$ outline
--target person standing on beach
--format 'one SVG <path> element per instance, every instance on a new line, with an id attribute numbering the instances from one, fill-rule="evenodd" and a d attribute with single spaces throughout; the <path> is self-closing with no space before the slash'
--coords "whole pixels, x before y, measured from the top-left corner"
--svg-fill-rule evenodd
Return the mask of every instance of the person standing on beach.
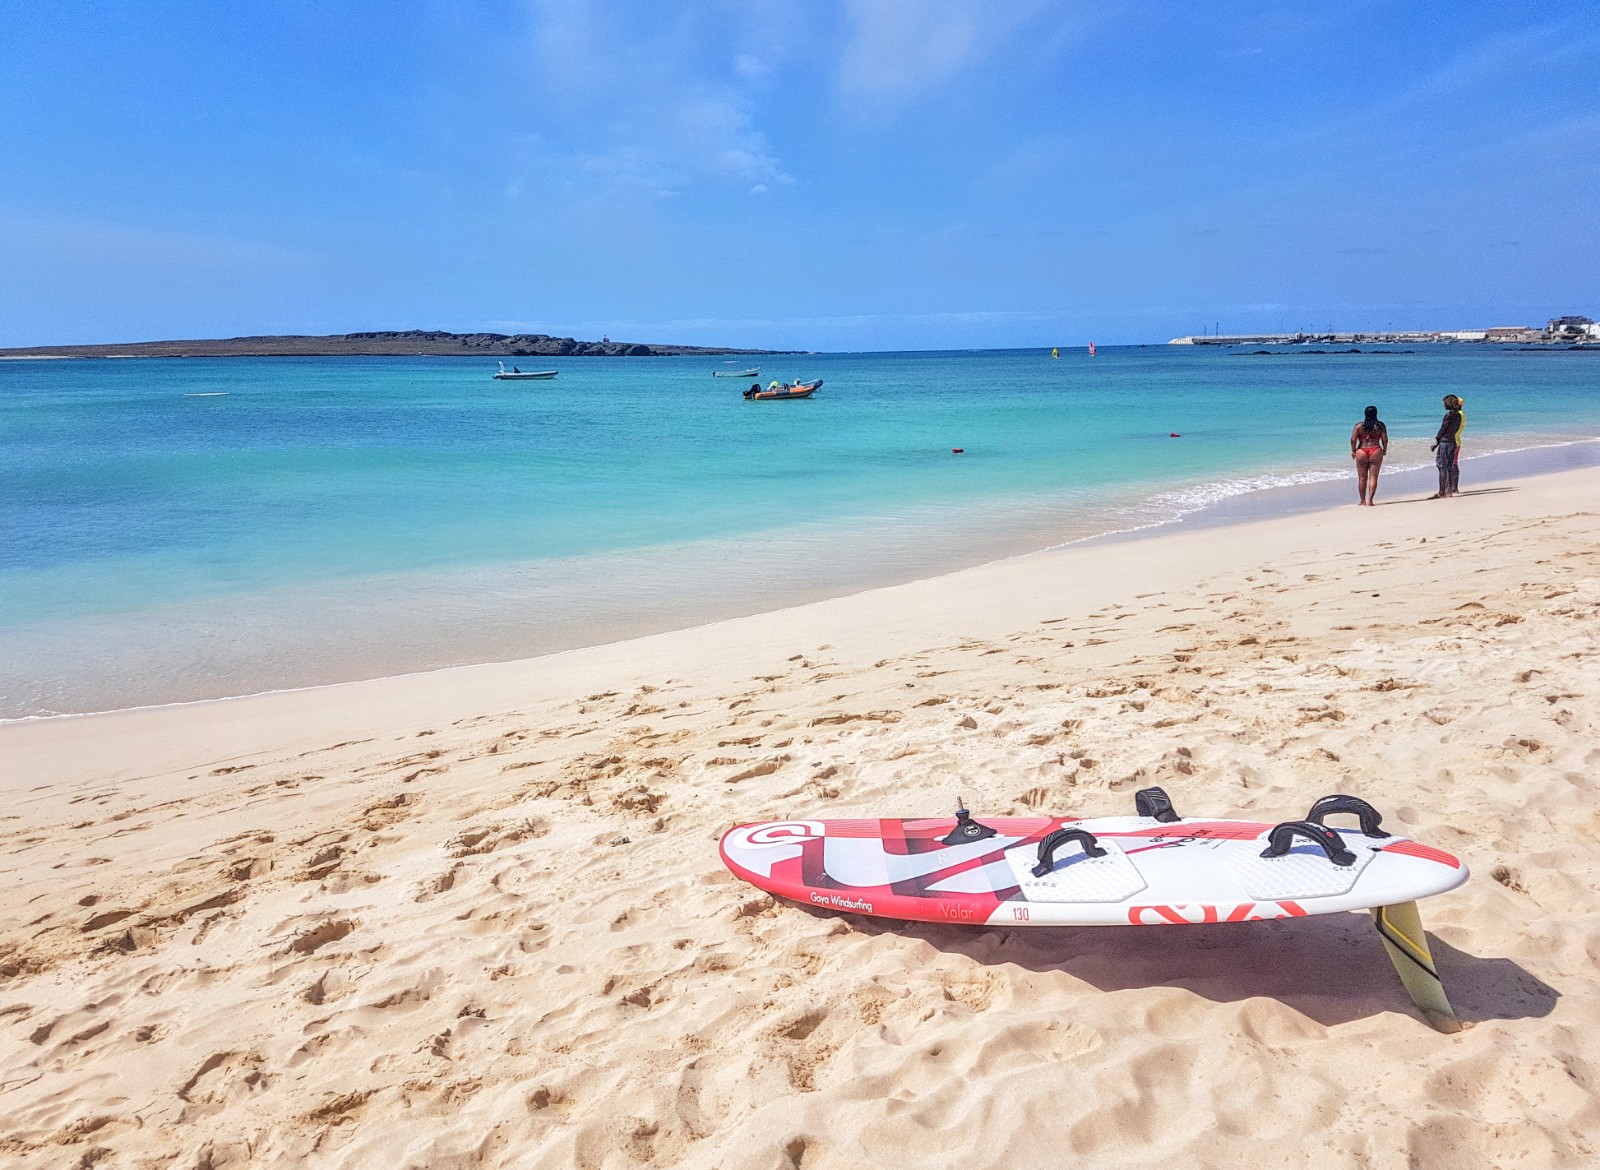
<path id="1" fill-rule="evenodd" d="M 1388 440 L 1386 425 L 1379 420 L 1377 406 L 1365 407 L 1364 419 L 1353 428 L 1350 438 L 1350 445 L 1358 476 L 1359 506 L 1372 506 L 1383 460 L 1387 452 Z"/>
<path id="2" fill-rule="evenodd" d="M 1451 394 L 1444 397 L 1443 402 L 1446 412 L 1431 449 L 1435 452 L 1436 464 L 1439 475 L 1439 489 L 1433 499 L 1450 498 L 1459 492 L 1459 451 L 1461 435 L 1464 429 L 1464 401 L 1457 395 Z"/>

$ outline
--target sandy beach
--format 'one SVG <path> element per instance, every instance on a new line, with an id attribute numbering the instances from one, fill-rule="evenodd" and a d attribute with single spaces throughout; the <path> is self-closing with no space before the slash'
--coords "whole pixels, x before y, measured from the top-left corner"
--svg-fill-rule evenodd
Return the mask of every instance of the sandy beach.
<path id="1" fill-rule="evenodd" d="M 1442 503 L 1380 493 L 1380 504 L 1069 548 L 815 605 L 539 659 L 242 699 L 1 726 L 0 1161 L 23 1167 L 785 1167 L 1304 1166 L 1371 1170 L 1594 1166 L 1600 1125 L 1599 749 L 1600 469 L 1503 481 Z M 1394 828 L 1463 857 L 1474 880 L 1421 906 L 1464 1032 L 1436 1033 L 1409 1004 L 1364 915 L 1173 929 L 973 930 L 854 918 L 773 901 L 725 872 L 714 843 L 731 823 L 772 817 L 948 815 L 960 796 L 977 813 L 1119 814 L 1155 783 L 1187 814 L 1283 821 L 1332 791 L 1368 798 Z"/>

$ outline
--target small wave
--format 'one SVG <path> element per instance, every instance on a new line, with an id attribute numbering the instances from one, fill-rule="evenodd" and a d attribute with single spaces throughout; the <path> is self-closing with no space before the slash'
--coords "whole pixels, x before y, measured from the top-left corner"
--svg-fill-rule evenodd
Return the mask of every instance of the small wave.
<path id="1" fill-rule="evenodd" d="M 1174 524 L 1225 501 L 1249 494 L 1340 481 L 1353 476 L 1349 465 L 1335 467 L 1330 465 L 1298 471 L 1267 472 L 1219 480 L 1210 480 L 1160 491 L 1135 502 L 1106 510 L 1126 523 L 1050 545 L 1051 550 L 1102 538 L 1129 535 Z M 1528 435 L 1512 437 L 1533 441 L 1506 442 L 1475 448 L 1463 456 L 1463 462 L 1498 456 L 1600 443 L 1600 438 Z M 1426 440 L 1414 439 L 1394 443 L 1383 469 L 1390 474 L 1434 468 L 1432 454 L 1419 450 Z"/>
<path id="2" fill-rule="evenodd" d="M 1161 492 L 1149 498 L 1149 506 L 1164 509 L 1175 509 L 1175 519 L 1236 496 L 1278 488 L 1332 481 L 1346 477 L 1349 473 L 1344 470 L 1327 469 L 1278 474 L 1270 473 L 1205 483 Z"/>

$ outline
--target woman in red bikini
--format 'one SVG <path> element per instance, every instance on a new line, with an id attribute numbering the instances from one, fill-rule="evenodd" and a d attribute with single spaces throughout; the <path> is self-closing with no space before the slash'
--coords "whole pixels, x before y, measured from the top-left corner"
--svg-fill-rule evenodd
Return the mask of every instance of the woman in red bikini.
<path id="1" fill-rule="evenodd" d="M 1363 421 L 1355 425 L 1350 436 L 1350 445 L 1358 476 L 1359 505 L 1372 507 L 1383 459 L 1387 452 L 1388 440 L 1386 425 L 1379 420 L 1377 406 L 1366 406 Z"/>

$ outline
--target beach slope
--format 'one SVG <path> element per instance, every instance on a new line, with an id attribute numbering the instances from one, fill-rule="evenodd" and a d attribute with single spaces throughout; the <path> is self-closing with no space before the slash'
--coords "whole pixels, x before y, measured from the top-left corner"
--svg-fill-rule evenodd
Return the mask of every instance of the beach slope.
<path id="1" fill-rule="evenodd" d="M 1059 550 L 807 607 L 548 658 L 221 702 L 1 726 L 0 1156 L 20 1166 L 986 1167 L 1303 1165 L 1338 1168 L 1590 1166 L 1600 1125 L 1600 750 L 1600 471 L 1513 480 L 1442 503 L 1417 499 Z M 1462 856 L 1475 880 L 1421 906 L 1464 1033 L 1435 1033 L 1410 1006 L 1365 916 L 1161 929 L 976 930 L 859 919 L 777 902 L 728 875 L 715 840 L 734 821 L 797 816 L 947 816 L 960 796 L 977 813 L 1118 814 L 1155 783 L 1187 814 L 1283 821 L 1332 791 L 1368 798 L 1396 829 Z"/>

